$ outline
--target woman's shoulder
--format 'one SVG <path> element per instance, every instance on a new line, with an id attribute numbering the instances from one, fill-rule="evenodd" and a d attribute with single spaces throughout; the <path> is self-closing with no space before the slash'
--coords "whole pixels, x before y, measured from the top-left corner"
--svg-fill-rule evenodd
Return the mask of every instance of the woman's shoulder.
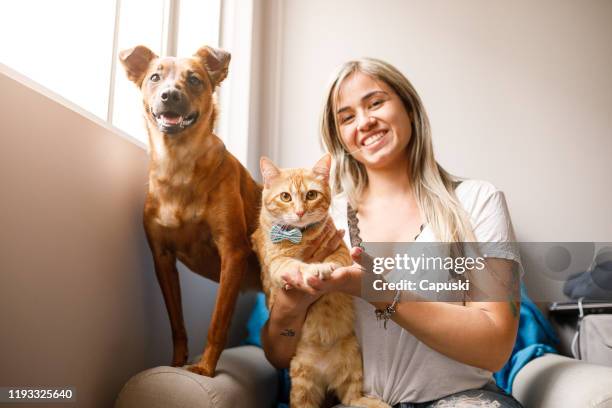
<path id="1" fill-rule="evenodd" d="M 456 187 L 455 192 L 458 199 L 472 221 L 474 232 L 479 242 L 498 242 L 515 241 L 515 237 L 505 196 L 501 190 L 491 183 L 483 180 L 464 180 Z"/>
<path id="2" fill-rule="evenodd" d="M 471 179 L 467 179 L 460 182 L 460 183 L 455 189 L 455 193 L 460 203 L 468 213 L 472 213 L 491 203 L 491 201 L 506 201 L 503 192 L 492 183 L 484 180 Z"/>
<path id="3" fill-rule="evenodd" d="M 467 196 L 472 195 L 489 196 L 501 191 L 492 183 L 488 181 L 475 179 L 466 179 L 461 181 L 455 189 L 456 195 Z"/>

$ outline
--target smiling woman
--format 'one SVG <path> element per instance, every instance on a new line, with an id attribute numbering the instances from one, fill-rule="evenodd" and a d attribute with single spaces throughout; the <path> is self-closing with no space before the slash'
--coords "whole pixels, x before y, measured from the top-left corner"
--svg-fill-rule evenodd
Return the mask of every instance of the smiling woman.
<path id="1" fill-rule="evenodd" d="M 518 305 L 514 300 L 473 302 L 470 291 L 451 301 L 418 301 L 398 288 L 381 293 L 387 297 L 368 296 L 366 273 L 361 266 L 362 242 L 439 242 L 451 244 L 451 256 L 456 259 L 462 255 L 463 242 L 513 242 L 515 238 L 503 193 L 486 181 L 462 180 L 447 173 L 435 160 L 427 113 L 415 89 L 397 68 L 379 60 L 365 58 L 348 62 L 341 66 L 328 89 L 322 117 L 321 133 L 326 150 L 333 155 L 335 168 L 331 176 L 336 194 L 332 206 L 332 216 L 338 228 L 348 230 L 354 265 L 336 268 L 326 278 L 316 277 L 288 268 L 282 276 L 288 290 L 278 292 L 261 336 L 266 354 L 275 365 L 285 366 L 300 357 L 295 344 L 278 335 L 284 329 L 293 329 L 298 337 L 305 328 L 311 306 L 330 293 L 339 292 L 353 296 L 355 319 L 354 328 L 363 356 L 363 390 L 365 395 L 375 397 L 397 408 L 414 407 L 449 406 L 494 406 L 518 408 L 520 404 L 491 383 L 492 373 L 504 365 L 512 349 L 518 325 Z M 516 284 L 516 269 L 521 260 L 515 247 L 485 258 L 486 270 L 470 276 L 462 286 L 470 290 L 473 276 L 495 282 L 511 282 L 506 288 Z M 421 290 L 444 290 L 423 280 Z M 447 281 L 460 284 L 453 276 L 460 272 L 455 268 Z"/>

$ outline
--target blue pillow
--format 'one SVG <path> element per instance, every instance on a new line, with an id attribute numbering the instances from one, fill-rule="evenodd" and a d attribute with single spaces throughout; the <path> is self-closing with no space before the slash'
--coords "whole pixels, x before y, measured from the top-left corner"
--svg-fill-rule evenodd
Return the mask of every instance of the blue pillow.
<path id="1" fill-rule="evenodd" d="M 494 374 L 497 385 L 509 394 L 512 394 L 512 385 L 515 378 L 518 373 L 527 363 L 536 358 L 548 353 L 557 353 L 555 346 L 560 342 L 553 328 L 530 298 L 528 297 L 525 285 L 521 282 L 521 304 L 519 326 L 516 341 L 510 358 L 503 368 Z"/>
<path id="2" fill-rule="evenodd" d="M 261 331 L 269 317 L 269 312 L 266 305 L 265 294 L 259 291 L 256 296 L 256 301 L 250 316 L 247 322 L 247 337 L 244 342 L 244 344 L 262 347 L 261 338 Z M 279 392 L 277 398 L 277 408 L 288 408 L 290 385 L 289 371 L 286 369 L 278 370 L 279 388 Z"/>
<path id="3" fill-rule="evenodd" d="M 261 337 L 261 331 L 269 317 L 269 312 L 266 306 L 265 295 L 261 292 L 256 293 L 256 301 L 247 323 L 247 338 L 245 339 L 244 344 L 256 346 L 262 348 Z"/>

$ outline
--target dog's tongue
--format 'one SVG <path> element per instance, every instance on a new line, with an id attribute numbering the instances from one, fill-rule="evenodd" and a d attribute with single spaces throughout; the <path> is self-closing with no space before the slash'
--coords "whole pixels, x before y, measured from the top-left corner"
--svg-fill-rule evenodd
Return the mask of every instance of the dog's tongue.
<path id="1" fill-rule="evenodd" d="M 173 113 L 165 113 L 161 114 L 161 116 L 165 124 L 173 125 L 177 125 L 181 122 L 182 118 L 181 116 Z"/>

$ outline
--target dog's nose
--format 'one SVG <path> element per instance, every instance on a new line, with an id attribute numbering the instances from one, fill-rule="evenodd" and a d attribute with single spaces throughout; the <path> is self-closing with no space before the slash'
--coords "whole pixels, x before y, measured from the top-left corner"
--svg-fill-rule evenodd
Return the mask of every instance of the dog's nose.
<path id="1" fill-rule="evenodd" d="M 182 99 L 181 98 L 182 95 L 180 91 L 174 88 L 163 90 L 160 95 L 162 101 L 165 102 L 178 102 Z"/>

